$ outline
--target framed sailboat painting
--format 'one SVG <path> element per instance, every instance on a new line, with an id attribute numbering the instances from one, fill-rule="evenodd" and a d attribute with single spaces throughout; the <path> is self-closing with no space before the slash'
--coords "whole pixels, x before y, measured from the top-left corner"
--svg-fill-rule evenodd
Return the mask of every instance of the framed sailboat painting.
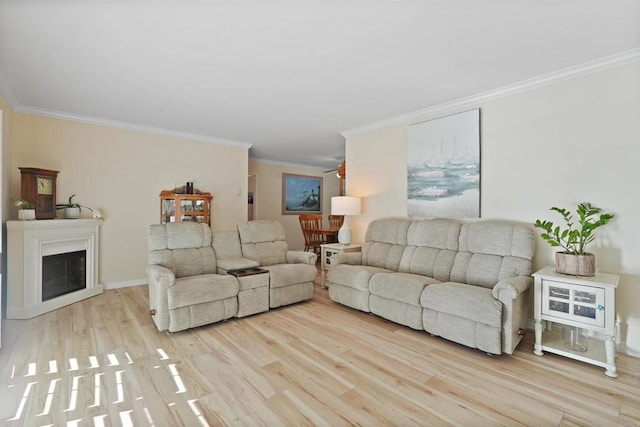
<path id="1" fill-rule="evenodd" d="M 409 126 L 407 130 L 407 212 L 409 217 L 422 218 L 444 217 L 451 218 L 480 218 L 480 109 L 465 112 Z"/>

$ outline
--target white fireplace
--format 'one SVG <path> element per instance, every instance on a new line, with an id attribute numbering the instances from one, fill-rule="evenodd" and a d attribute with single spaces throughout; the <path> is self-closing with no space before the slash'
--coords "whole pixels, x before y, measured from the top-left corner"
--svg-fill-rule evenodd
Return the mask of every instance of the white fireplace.
<path id="1" fill-rule="evenodd" d="M 98 284 L 98 230 L 103 221 L 94 219 L 54 219 L 52 220 L 17 221 L 7 221 L 8 246 L 7 251 L 8 269 L 7 304 L 7 319 L 28 319 L 90 297 L 102 293 L 104 287 Z"/>

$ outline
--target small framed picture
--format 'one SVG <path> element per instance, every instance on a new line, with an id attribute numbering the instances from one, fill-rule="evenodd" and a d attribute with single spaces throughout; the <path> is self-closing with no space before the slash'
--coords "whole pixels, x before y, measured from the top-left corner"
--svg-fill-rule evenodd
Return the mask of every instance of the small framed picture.
<path id="1" fill-rule="evenodd" d="M 318 214 L 322 213 L 322 188 L 323 178 L 321 177 L 292 174 L 282 173 L 282 215 L 297 215 L 307 213 L 314 213 Z"/>

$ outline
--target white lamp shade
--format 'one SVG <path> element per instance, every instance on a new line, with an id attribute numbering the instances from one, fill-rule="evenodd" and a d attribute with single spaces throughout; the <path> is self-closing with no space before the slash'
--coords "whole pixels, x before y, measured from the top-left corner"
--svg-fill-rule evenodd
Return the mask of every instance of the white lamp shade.
<path id="1" fill-rule="evenodd" d="M 352 196 L 335 196 L 331 198 L 331 215 L 357 215 L 361 214 L 361 198 Z"/>

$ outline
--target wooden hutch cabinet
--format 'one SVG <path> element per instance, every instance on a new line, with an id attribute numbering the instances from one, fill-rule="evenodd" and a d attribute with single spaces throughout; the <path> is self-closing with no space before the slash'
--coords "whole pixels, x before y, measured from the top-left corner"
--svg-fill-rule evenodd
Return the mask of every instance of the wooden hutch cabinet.
<path id="1" fill-rule="evenodd" d="M 163 224 L 171 222 L 183 222 L 187 221 L 205 223 L 210 226 L 211 201 L 214 197 L 209 193 L 194 189 L 192 193 L 184 193 L 180 187 L 172 190 L 163 190 L 160 194 L 160 222 Z"/>

